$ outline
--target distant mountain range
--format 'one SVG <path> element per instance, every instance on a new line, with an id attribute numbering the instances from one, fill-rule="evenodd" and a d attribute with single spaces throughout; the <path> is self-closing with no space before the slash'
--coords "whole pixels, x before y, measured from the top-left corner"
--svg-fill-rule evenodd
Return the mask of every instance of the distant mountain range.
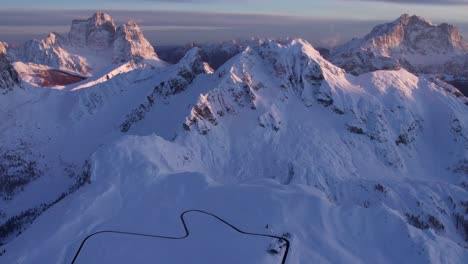
<path id="1" fill-rule="evenodd" d="M 86 77 L 107 70 L 108 66 L 131 61 L 139 61 L 147 59 L 157 63 L 161 63 L 151 45 L 144 37 L 139 27 L 132 21 L 117 27 L 109 15 L 102 13 L 97 13 L 86 20 L 73 20 L 68 36 L 63 36 L 57 33 L 51 33 L 45 38 L 41 40 L 33 40 L 26 42 L 23 46 L 9 48 L 8 52 L 13 61 L 17 62 L 15 66 L 24 80 L 35 85 L 44 86 L 43 83 L 50 84 L 51 70 L 59 70 L 64 74 L 68 74 L 72 83 L 76 79 L 75 75 Z"/>
<path id="2" fill-rule="evenodd" d="M 88 19 L 73 21 L 68 37 L 51 32 L 45 39 L 29 41 L 19 48 L 0 44 L 0 232 L 0 263 L 69 263 L 85 237 L 98 231 L 111 230 L 151 234 L 180 234 L 179 215 L 185 210 L 200 209 L 214 213 L 247 230 L 266 232 L 288 238 L 291 242 L 290 263 L 466 263 L 468 259 L 468 99 L 447 81 L 466 81 L 466 45 L 454 27 L 444 24 L 436 26 L 419 17 L 404 15 L 394 22 L 378 26 L 362 39 L 355 39 L 329 52 L 319 51 L 302 39 L 281 40 L 257 39 L 172 48 L 157 54 L 134 21 L 117 27 L 109 14 L 97 13 Z M 283 249 L 275 239 L 270 244 L 248 238 L 215 240 L 212 235 L 224 233 L 215 223 L 194 217 L 189 224 L 194 234 L 185 244 L 169 243 L 149 247 L 149 241 L 126 240 L 118 236 L 102 236 L 83 247 L 83 259 L 101 263 L 120 263 L 154 261 L 156 254 L 163 263 L 173 258 L 184 264 L 202 255 L 216 259 L 218 263 L 263 263 L 280 263 Z M 238 251 L 240 241 L 249 248 L 265 249 L 254 254 Z M 236 252 L 236 258 L 223 257 L 220 252 Z M 129 252 L 124 257 L 115 259 L 118 252 Z M 213 245 L 207 250 L 200 247 Z"/>
<path id="3" fill-rule="evenodd" d="M 449 81 L 460 82 L 468 80 L 468 44 L 463 40 L 457 28 L 448 24 L 434 25 L 429 21 L 417 16 L 410 16 L 405 14 L 393 22 L 376 26 L 370 33 L 360 39 L 354 39 L 334 49 L 331 54 L 330 61 L 353 74 L 360 74 L 377 70 L 392 70 L 403 68 L 417 74 L 435 74 Z"/>
<path id="4" fill-rule="evenodd" d="M 393 70 L 404 68 L 416 74 L 433 74 L 458 88 L 463 94 L 468 95 L 468 44 L 464 41 L 457 28 L 448 24 L 434 25 L 429 21 L 421 17 L 404 14 L 395 21 L 377 26 L 368 34 L 360 39 L 354 39 L 331 50 L 324 48 L 317 48 L 322 55 L 336 65 L 355 75 L 378 70 Z M 200 47 L 204 53 L 205 60 L 216 69 L 226 62 L 230 58 L 244 50 L 248 46 L 257 46 L 263 43 L 266 39 L 253 38 L 249 40 L 231 41 L 216 43 L 197 44 L 193 43 L 183 46 L 161 47 L 158 52 L 159 56 L 164 60 L 170 63 L 176 63 L 190 49 L 194 47 Z M 287 43 L 288 39 L 284 40 L 276 40 L 280 43 Z"/>
<path id="5" fill-rule="evenodd" d="M 269 39 L 261 38 L 252 38 L 247 40 L 233 40 L 221 42 L 212 42 L 199 44 L 195 43 L 190 43 L 184 46 L 170 46 L 154 47 L 158 52 L 158 56 L 163 60 L 169 63 L 174 64 L 178 62 L 190 49 L 197 47 L 201 49 L 203 58 L 210 66 L 216 69 L 223 65 L 227 61 L 244 50 L 248 47 L 255 47 L 260 45 Z M 317 48 L 317 50 L 321 52 L 322 56 L 327 57 L 329 54 L 329 49 L 323 48 Z M 293 39 L 275 39 L 276 42 L 284 44 L 288 43 Z"/>

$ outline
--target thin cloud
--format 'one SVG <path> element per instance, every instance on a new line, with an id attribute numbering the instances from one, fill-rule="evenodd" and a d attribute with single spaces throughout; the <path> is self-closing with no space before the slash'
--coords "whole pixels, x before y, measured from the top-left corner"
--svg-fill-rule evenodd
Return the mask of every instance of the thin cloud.
<path id="1" fill-rule="evenodd" d="M 468 0 L 344 0 L 347 1 L 356 1 L 379 2 L 397 3 L 401 4 L 421 4 L 444 5 L 468 5 Z M 213 2 L 217 3 L 221 2 L 222 3 L 227 3 L 250 2 L 265 2 L 265 0 L 138 0 L 140 1 L 155 2 L 178 3 L 190 3 L 194 4 L 199 3 L 213 3 Z"/>
<path id="2" fill-rule="evenodd" d="M 432 5 L 468 5 L 468 0 L 345 0 L 348 1 L 353 1 L 380 2 L 391 3 L 402 4 L 411 4 Z"/>
<path id="3" fill-rule="evenodd" d="M 118 25 L 130 20 L 136 20 L 151 43 L 158 45 L 182 45 L 189 42 L 196 42 L 219 41 L 240 38 L 248 38 L 252 36 L 277 38 L 294 37 L 301 37 L 318 46 L 335 46 L 354 37 L 360 37 L 369 32 L 374 26 L 383 22 L 372 20 L 366 21 L 346 19 L 320 19 L 292 16 L 241 14 L 231 14 L 211 12 L 182 11 L 136 11 L 114 10 L 98 10 L 110 13 Z M 0 10 L 0 40 L 18 44 L 33 38 L 41 38 L 51 31 L 56 31 L 64 35 L 68 32 L 73 19 L 90 17 L 96 10 L 78 10 Z M 468 23 L 457 24 L 462 30 L 462 34 L 468 35 Z"/>

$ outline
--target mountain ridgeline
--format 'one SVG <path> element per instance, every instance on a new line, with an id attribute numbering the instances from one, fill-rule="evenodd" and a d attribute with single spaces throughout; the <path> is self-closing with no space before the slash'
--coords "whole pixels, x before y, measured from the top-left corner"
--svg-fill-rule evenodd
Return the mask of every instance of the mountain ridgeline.
<path id="1" fill-rule="evenodd" d="M 331 50 L 327 58 L 304 39 L 275 41 L 267 39 L 187 47 L 173 55 L 175 64 L 160 59 L 137 25 L 131 21 L 117 27 L 109 14 L 97 13 L 87 20 L 74 20 L 68 36 L 51 33 L 45 39 L 29 41 L 19 48 L 0 44 L 0 196 L 0 263 L 70 263 L 84 236 L 104 230 L 110 230 L 154 234 L 167 229 L 176 234 L 179 213 L 192 209 L 208 210 L 248 230 L 262 230 L 291 240 L 290 263 L 322 262 L 327 263 L 465 263 L 468 256 L 468 99 L 447 82 L 466 79 L 466 45 L 455 28 L 445 24 L 437 26 L 419 17 L 404 15 L 393 22 L 378 26 L 368 35 Z M 182 254 L 169 243 L 146 251 L 141 247 L 129 249 L 143 242 L 103 236 L 94 245 L 84 247 L 82 254 L 105 263 L 117 248 L 126 249 L 142 262 L 154 259 L 154 255 L 184 258 L 192 254 Z M 192 218 L 194 240 L 186 240 L 199 246 L 212 244 L 217 225 L 205 226 L 200 219 Z M 267 245 L 243 238 L 244 243 L 265 248 L 256 263 L 277 263 L 285 248 L 275 247 L 275 255 Z M 224 244 L 227 238 L 203 253 L 231 252 L 238 244 Z M 197 247 L 183 250 L 200 253 Z M 232 263 L 228 257 L 217 262 Z"/>

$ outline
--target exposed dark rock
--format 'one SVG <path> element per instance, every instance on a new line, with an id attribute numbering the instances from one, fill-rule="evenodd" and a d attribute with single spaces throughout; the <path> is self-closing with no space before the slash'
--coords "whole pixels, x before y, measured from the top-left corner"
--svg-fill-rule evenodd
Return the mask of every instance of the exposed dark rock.
<path id="1" fill-rule="evenodd" d="M 399 144 L 407 145 L 410 141 L 408 137 L 408 135 L 404 134 L 400 134 L 402 135 L 399 135 L 397 140 L 395 141 L 396 145 L 401 145 Z"/>
<path id="2" fill-rule="evenodd" d="M 0 148 L 0 197 L 6 200 L 10 200 L 17 192 L 22 190 L 24 186 L 40 177 L 43 173 L 34 157 L 40 155 L 32 153 L 31 147 L 28 143 L 21 141 L 16 147 L 15 149 L 4 150 Z"/>
<path id="3" fill-rule="evenodd" d="M 430 225 L 421 219 L 419 215 L 412 215 L 407 213 L 406 215 L 408 223 L 413 226 L 419 229 L 427 229 L 431 226 Z"/>
<path id="4" fill-rule="evenodd" d="M 355 126 L 350 126 L 348 125 L 347 127 L 350 132 L 357 134 L 361 134 L 361 135 L 365 134 L 363 129 Z"/>
<path id="5" fill-rule="evenodd" d="M 386 188 L 381 184 L 376 184 L 374 187 L 375 190 L 380 192 L 385 193 L 387 192 Z"/>
<path id="6" fill-rule="evenodd" d="M 442 231 L 445 230 L 445 227 L 442 222 L 438 221 L 440 220 L 435 217 L 436 216 L 430 215 L 428 217 L 428 221 L 431 228 L 438 231 Z"/>

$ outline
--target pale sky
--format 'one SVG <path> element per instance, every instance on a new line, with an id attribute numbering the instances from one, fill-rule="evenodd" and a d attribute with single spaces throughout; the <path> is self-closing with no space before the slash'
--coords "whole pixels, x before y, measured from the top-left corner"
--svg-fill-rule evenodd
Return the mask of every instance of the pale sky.
<path id="1" fill-rule="evenodd" d="M 183 44 L 190 41 L 200 42 L 221 40 L 254 36 L 269 37 L 302 37 L 317 45 L 332 46 L 356 36 L 361 36 L 377 24 L 394 20 L 404 13 L 419 15 L 436 23 L 446 22 L 458 26 L 464 36 L 468 36 L 468 0 L 289 0 L 285 1 L 271 0 L 111 0 L 0 0 L 0 41 L 21 42 L 27 39 L 40 37 L 50 31 L 54 31 L 65 34 L 68 30 L 72 19 L 89 17 L 96 11 L 106 11 L 120 24 L 128 20 L 134 20 L 141 25 L 147 38 L 157 45 Z"/>

